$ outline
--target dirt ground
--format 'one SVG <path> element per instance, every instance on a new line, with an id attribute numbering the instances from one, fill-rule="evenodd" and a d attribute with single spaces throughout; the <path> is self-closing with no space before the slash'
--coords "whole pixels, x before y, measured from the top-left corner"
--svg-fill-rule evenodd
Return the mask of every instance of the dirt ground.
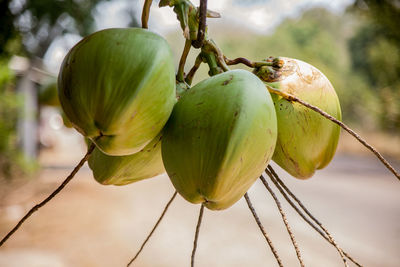
<path id="1" fill-rule="evenodd" d="M 95 182 L 86 164 L 71 183 L 54 199 L 28 220 L 20 229 L 0 250 L 0 266 L 5 267 L 125 266 L 137 251 L 174 191 L 166 175 L 162 175 L 152 179 L 121 187 L 103 186 Z M 330 232 L 341 247 L 365 266 L 388 267 L 400 267 L 400 183 L 375 158 L 368 156 L 350 156 L 340 152 L 327 168 L 318 172 L 313 178 L 303 181 L 292 178 L 277 167 L 278 172 L 286 183 Z M 277 266 L 275 259 L 259 230 L 243 198 L 228 210 L 218 212 L 205 210 L 196 257 L 196 266 L 218 267 Z M 41 156 L 42 169 L 36 179 L 0 183 L 0 236 L 4 236 L 31 207 L 46 197 L 69 173 L 85 152 L 81 143 L 73 138 L 56 149 L 45 151 Z M 133 266 L 172 267 L 189 266 L 199 206 L 188 203 L 178 196 L 171 206 L 163 221 Z M 301 219 L 275 190 L 287 214 L 288 220 L 294 233 L 306 266 L 344 266 L 337 251 Z M 249 195 L 285 266 L 299 266 L 295 253 L 275 203 L 259 181 L 249 190 Z M 396 168 L 400 167 L 397 161 Z"/>

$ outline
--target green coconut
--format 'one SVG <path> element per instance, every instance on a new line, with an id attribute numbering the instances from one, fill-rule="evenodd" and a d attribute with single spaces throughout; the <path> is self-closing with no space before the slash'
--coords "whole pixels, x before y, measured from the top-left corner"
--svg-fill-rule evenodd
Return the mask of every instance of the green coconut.
<path id="1" fill-rule="evenodd" d="M 164 130 L 162 145 L 162 157 L 165 168 L 173 184 L 179 193 L 187 200 L 192 203 L 202 203 L 208 208 L 214 210 L 226 209 L 239 200 L 261 174 L 271 158 L 274 150 L 277 134 L 277 125 L 275 111 L 271 97 L 261 80 L 251 73 L 244 70 L 234 70 L 213 76 L 199 83 L 184 93 L 176 104 Z"/>
<path id="2" fill-rule="evenodd" d="M 161 155 L 161 140 L 162 136 L 160 134 L 140 151 L 134 154 L 125 156 L 110 156 L 103 153 L 97 148 L 95 148 L 88 161 L 89 167 L 91 168 L 94 177 L 96 181 L 104 185 L 124 185 L 145 179 L 153 177 L 165 172 Z"/>
<path id="3" fill-rule="evenodd" d="M 58 79 L 59 98 L 62 108 L 74 127 L 86 137 L 90 138 L 100 150 L 109 155 L 126 155 L 138 152 L 157 136 L 166 122 L 176 101 L 175 92 L 175 73 L 172 55 L 170 48 L 166 41 L 158 35 L 147 30 L 138 28 L 127 28 L 125 29 L 108 29 L 100 31 L 86 37 L 71 49 L 63 61 Z"/>
<path id="4" fill-rule="evenodd" d="M 278 138 L 274 154 L 272 159 L 281 167 L 294 177 L 304 179 L 311 177 L 317 169 L 321 169 L 328 165 L 335 153 L 339 138 L 341 128 L 314 111 L 296 102 L 290 102 L 278 95 L 272 94 L 278 121 Z M 282 57 L 283 67 L 279 69 L 260 69 L 255 71 L 268 85 L 285 93 L 291 94 L 321 109 L 337 119 L 341 120 L 341 112 L 339 100 L 333 86 L 323 73 L 316 68 L 309 64 L 299 60 Z"/>

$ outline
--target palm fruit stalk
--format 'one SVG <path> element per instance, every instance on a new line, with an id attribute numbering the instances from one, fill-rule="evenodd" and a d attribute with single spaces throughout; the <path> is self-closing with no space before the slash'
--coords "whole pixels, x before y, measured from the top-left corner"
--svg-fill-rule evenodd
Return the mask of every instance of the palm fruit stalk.
<path id="1" fill-rule="evenodd" d="M 340 132 L 340 127 L 323 117 L 319 114 L 298 103 L 290 102 L 276 94 L 272 94 L 278 121 L 278 138 L 274 154 L 272 159 L 281 167 L 294 177 L 304 179 L 311 177 L 317 169 L 321 169 L 328 165 L 335 153 L 339 138 Z M 333 86 L 323 73 L 311 65 L 302 61 L 294 59 L 281 57 L 282 66 L 279 68 L 275 68 L 268 66 L 263 66 L 255 69 L 254 73 L 262 79 L 268 85 L 284 93 L 293 95 L 323 110 L 341 121 L 341 112 L 339 100 Z"/>
<path id="2" fill-rule="evenodd" d="M 192 203 L 202 203 L 208 208 L 214 210 L 226 209 L 231 206 L 241 198 L 263 171 L 271 158 L 275 147 L 277 133 L 276 116 L 272 100 L 263 83 L 253 74 L 244 70 L 233 70 L 209 78 L 199 83 L 184 93 L 176 104 L 163 132 L 162 151 L 162 157 L 165 168 L 175 188 L 185 199 Z"/>
<path id="3" fill-rule="evenodd" d="M 138 152 L 157 136 L 166 122 L 176 101 L 175 94 L 175 73 L 171 51 L 166 41 L 161 36 L 144 29 L 136 28 L 116 29 L 102 30 L 86 37 L 71 49 L 63 61 L 58 79 L 58 86 L 60 102 L 65 113 L 75 128 L 86 137 L 90 138 L 100 150 L 109 155 L 126 155 Z"/>
<path id="4" fill-rule="evenodd" d="M 104 185 L 124 185 L 139 181 L 144 179 L 151 178 L 165 172 L 161 156 L 161 142 L 162 136 L 161 133 L 140 151 L 134 154 L 125 156 L 110 156 L 103 153 L 96 147 L 88 161 L 88 163 L 90 168 L 96 181 Z"/>

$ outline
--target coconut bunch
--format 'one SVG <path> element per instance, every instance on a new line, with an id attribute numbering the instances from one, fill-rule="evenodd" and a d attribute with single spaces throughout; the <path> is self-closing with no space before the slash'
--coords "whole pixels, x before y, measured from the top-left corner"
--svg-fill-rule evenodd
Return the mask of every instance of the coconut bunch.
<path id="1" fill-rule="evenodd" d="M 341 116 L 338 98 L 328 79 L 315 67 L 295 59 L 281 58 L 282 64 L 279 68 L 264 66 L 256 68 L 253 73 L 245 70 L 227 71 L 204 80 L 186 90 L 179 90 L 179 99 L 176 94 L 175 71 L 170 47 L 162 37 L 145 29 L 109 29 L 97 32 L 85 38 L 70 50 L 63 62 L 58 79 L 58 94 L 63 111 L 73 127 L 92 142 L 96 147 L 89 159 L 89 165 L 96 180 L 102 184 L 123 185 L 156 176 L 166 171 L 172 183 L 181 196 L 192 203 L 201 203 L 213 211 L 229 208 L 243 196 L 268 165 L 271 159 L 293 176 L 304 179 L 312 176 L 316 170 L 325 167 L 330 161 L 335 153 L 340 131 L 339 127 L 329 122 L 314 112 L 269 92 L 267 86 L 296 96 L 324 110 L 337 118 Z"/>

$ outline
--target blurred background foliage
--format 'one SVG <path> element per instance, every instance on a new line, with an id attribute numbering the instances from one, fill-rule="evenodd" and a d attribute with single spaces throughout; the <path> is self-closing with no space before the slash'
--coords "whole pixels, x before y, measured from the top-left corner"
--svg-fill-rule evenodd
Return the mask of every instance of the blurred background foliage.
<path id="1" fill-rule="evenodd" d="M 18 110 L 17 110 L 19 102 L 17 96 L 13 90 L 14 84 L 14 76 L 7 66 L 7 61 L 1 58 L 0 63 L 0 177 L 9 177 L 19 171 L 21 164 L 18 163 L 20 158 L 18 151 L 17 153 L 16 125 Z"/>
<path id="2" fill-rule="evenodd" d="M 369 131 L 381 131 L 400 136 L 400 5 L 398 0 L 356 0 L 342 15 L 336 15 L 327 10 L 319 8 L 304 11 L 301 16 L 284 20 L 270 35 L 260 35 L 243 29 L 239 31 L 220 28 L 211 30 L 212 37 L 216 40 L 227 57 L 232 58 L 243 56 L 253 60 L 257 60 L 271 56 L 286 56 L 303 60 L 319 68 L 332 82 L 338 93 L 342 106 L 344 121 L 352 126 L 361 127 Z M 19 169 L 24 169 L 17 151 L 18 143 L 16 132 L 19 100 L 15 89 L 16 77 L 7 67 L 12 55 L 21 55 L 31 59 L 42 58 L 55 39 L 66 34 L 85 36 L 95 30 L 95 9 L 98 4 L 112 0 L 0 0 L 0 176 L 7 176 Z M 138 26 L 136 15 L 132 12 L 130 26 Z M 242 0 L 241 5 L 247 5 Z M 175 54 L 180 55 L 178 49 Z"/>
<path id="3" fill-rule="evenodd" d="M 105 0 L 83 0 L 79 1 L 69 0 L 56 1 L 52 0 L 42 0 L 38 1 L 28 0 L 2 0 L 0 6 L 0 55 L 24 54 L 30 56 L 43 57 L 48 48 L 53 40 L 57 37 L 67 33 L 77 34 L 84 36 L 94 31 L 94 22 L 93 11 L 97 4 Z"/>

